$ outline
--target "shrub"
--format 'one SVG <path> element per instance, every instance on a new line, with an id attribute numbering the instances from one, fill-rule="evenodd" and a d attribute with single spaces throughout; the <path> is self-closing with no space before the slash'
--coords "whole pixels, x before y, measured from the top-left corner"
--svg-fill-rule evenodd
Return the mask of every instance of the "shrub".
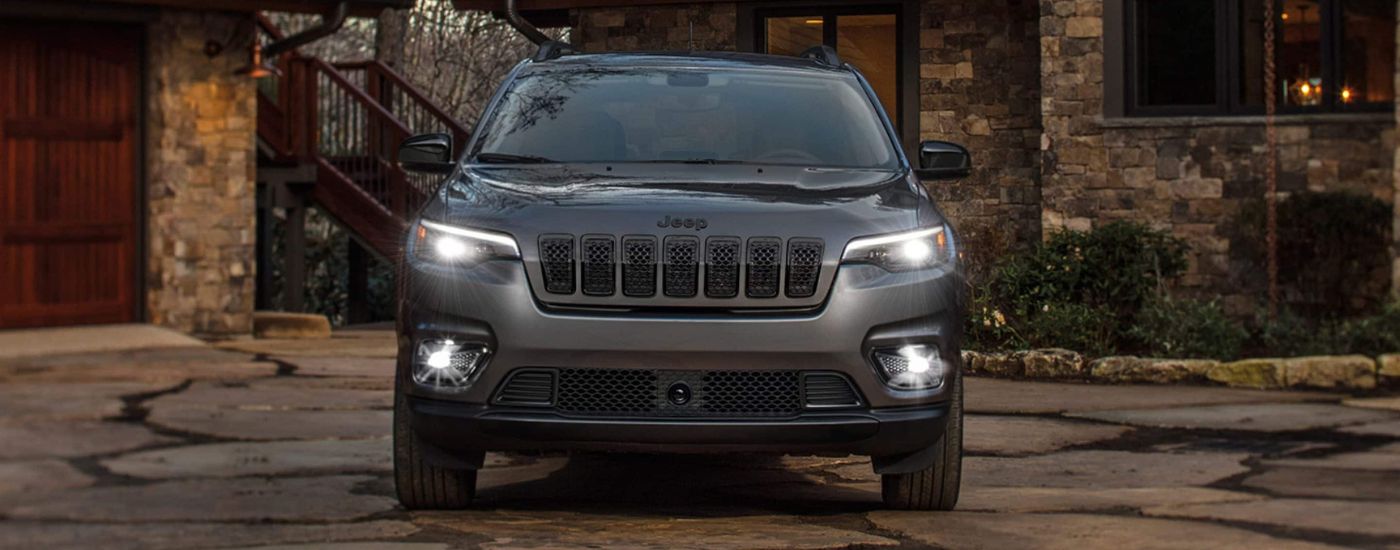
<path id="1" fill-rule="evenodd" d="M 1155 357 L 1172 358 L 1207 358 L 1227 360 L 1238 357 L 1249 333 L 1241 324 L 1228 317 L 1217 303 L 1173 299 L 1164 297 L 1148 303 L 1137 317 L 1136 323 L 1128 330 L 1128 334 L 1135 342 L 1141 351 Z"/>
<path id="2" fill-rule="evenodd" d="M 1073 348 L 1091 355 L 1115 351 L 1122 337 L 1121 328 L 1130 325 L 1141 306 L 1169 280 L 1180 275 L 1186 267 L 1186 245 L 1178 239 L 1140 224 L 1117 222 L 1086 232 L 1062 231 L 1032 250 L 1010 256 L 994 269 L 989 283 L 974 292 L 974 309 L 968 333 L 970 342 L 984 349 L 1056 346 Z"/>
<path id="3" fill-rule="evenodd" d="M 1337 338 L 1345 347 L 1345 353 L 1354 353 L 1372 356 L 1400 352 L 1400 301 L 1391 301 L 1378 314 L 1344 322 L 1339 328 Z"/>
<path id="4" fill-rule="evenodd" d="M 1393 214 L 1390 206 L 1376 198 L 1345 192 L 1310 193 L 1305 192 L 1292 195 L 1278 204 L 1278 254 L 1279 279 L 1284 305 L 1307 318 L 1339 318 L 1358 315 L 1371 310 L 1383 301 L 1388 282 L 1390 236 Z M 1262 274 L 1265 263 L 1265 220 L 1262 202 L 1255 202 L 1242 209 L 1239 219 L 1242 238 L 1232 241 L 1239 246 L 1239 254 L 1248 259 Z"/>

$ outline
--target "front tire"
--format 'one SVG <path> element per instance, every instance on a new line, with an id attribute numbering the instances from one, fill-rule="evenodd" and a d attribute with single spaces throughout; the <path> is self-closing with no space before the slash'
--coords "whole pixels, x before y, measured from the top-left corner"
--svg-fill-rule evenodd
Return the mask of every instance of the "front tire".
<path id="1" fill-rule="evenodd" d="M 962 376 L 958 376 L 955 381 L 949 409 L 948 424 L 942 437 L 934 445 L 938 459 L 929 468 L 908 474 L 888 474 L 882 476 L 882 496 L 886 508 L 901 510 L 927 510 L 950 511 L 955 508 L 959 496 L 962 458 L 963 428 L 963 389 Z"/>
<path id="2" fill-rule="evenodd" d="M 426 460 L 427 450 L 425 444 L 412 428 L 407 398 L 402 391 L 396 388 L 393 428 L 394 468 L 397 498 L 404 507 L 411 510 L 460 510 L 469 507 L 475 495 L 477 471 L 468 469 L 451 469 L 433 465 Z"/>

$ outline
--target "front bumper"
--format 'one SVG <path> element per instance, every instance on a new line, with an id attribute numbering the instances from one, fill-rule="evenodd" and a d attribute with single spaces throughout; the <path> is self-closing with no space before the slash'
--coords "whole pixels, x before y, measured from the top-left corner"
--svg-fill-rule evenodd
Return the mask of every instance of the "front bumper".
<path id="1" fill-rule="evenodd" d="M 960 375 L 960 348 L 964 314 L 964 278 L 956 270 L 940 269 L 909 273 L 892 273 L 868 265 L 841 265 L 821 308 L 810 312 L 760 313 L 558 311 L 546 308 L 536 302 L 521 262 L 494 261 L 467 269 L 448 269 L 408 259 L 405 263 L 400 309 L 400 382 L 410 396 L 441 401 L 484 406 L 512 370 L 529 367 L 626 369 L 835 371 L 852 380 L 868 409 L 929 407 L 947 403 L 953 380 Z M 469 389 L 444 394 L 413 385 L 407 375 L 415 341 L 443 336 L 486 345 L 494 352 Z M 914 344 L 933 346 L 954 367 L 941 387 L 915 392 L 888 387 L 871 361 L 872 350 Z"/>
<path id="2" fill-rule="evenodd" d="M 411 423 L 418 435 L 438 447 L 461 453 L 507 450 L 599 450 L 651 452 L 765 452 L 812 453 L 835 452 L 876 456 L 894 456 L 916 452 L 933 445 L 944 432 L 949 407 L 945 405 L 910 409 L 807 413 L 791 420 L 703 420 L 611 418 L 571 418 L 545 412 L 506 409 L 425 399 L 410 399 Z"/>

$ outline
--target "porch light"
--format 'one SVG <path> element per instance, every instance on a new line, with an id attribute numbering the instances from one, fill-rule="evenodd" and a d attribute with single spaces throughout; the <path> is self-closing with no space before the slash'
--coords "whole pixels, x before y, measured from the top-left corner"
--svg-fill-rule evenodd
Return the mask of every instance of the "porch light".
<path id="1" fill-rule="evenodd" d="M 259 79 L 277 76 L 282 76 L 280 70 L 272 66 L 266 65 L 263 60 L 263 49 L 262 45 L 258 43 L 254 43 L 251 49 L 251 57 L 250 64 L 235 71 L 235 74 L 248 76 L 255 79 Z"/>

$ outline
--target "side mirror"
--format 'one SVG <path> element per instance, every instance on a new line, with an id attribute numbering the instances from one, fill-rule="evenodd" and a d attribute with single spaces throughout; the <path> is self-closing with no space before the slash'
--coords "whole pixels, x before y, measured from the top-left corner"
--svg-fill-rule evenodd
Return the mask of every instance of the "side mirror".
<path id="1" fill-rule="evenodd" d="M 452 172 L 456 165 L 452 160 L 453 148 L 453 138 L 448 134 L 437 133 L 413 136 L 403 141 L 400 147 L 398 159 L 401 167 L 405 170 L 419 172 L 446 174 Z"/>
<path id="2" fill-rule="evenodd" d="M 945 180 L 965 178 L 970 175 L 972 164 L 971 156 L 968 150 L 963 146 L 953 143 L 941 141 L 927 141 L 922 143 L 920 149 L 918 174 L 922 179 L 937 180 Z"/>

